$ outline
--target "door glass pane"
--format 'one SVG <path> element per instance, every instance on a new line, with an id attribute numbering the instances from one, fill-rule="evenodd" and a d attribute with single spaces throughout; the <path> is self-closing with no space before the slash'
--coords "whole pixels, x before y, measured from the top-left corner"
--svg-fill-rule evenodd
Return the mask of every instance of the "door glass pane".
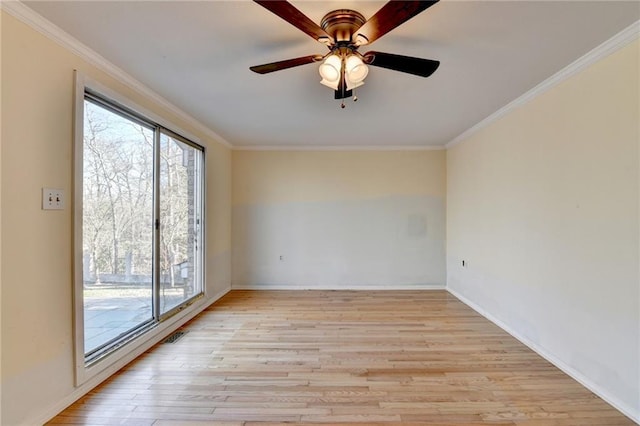
<path id="1" fill-rule="evenodd" d="M 201 210 L 200 193 L 202 152 L 176 138 L 163 133 L 160 138 L 160 251 L 160 312 L 165 313 L 202 292 L 201 267 L 200 253 L 201 249 Z"/>
<path id="2" fill-rule="evenodd" d="M 82 233 L 83 257 L 84 349 L 87 358 L 93 353 L 99 352 L 153 319 L 152 299 L 153 213 L 153 131 L 90 100 L 85 100 L 83 155 L 83 228 Z"/>

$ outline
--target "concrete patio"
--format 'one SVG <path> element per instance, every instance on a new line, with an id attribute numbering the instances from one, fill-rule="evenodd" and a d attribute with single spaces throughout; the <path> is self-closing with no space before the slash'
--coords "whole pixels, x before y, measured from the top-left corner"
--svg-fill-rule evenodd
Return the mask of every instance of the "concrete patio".
<path id="1" fill-rule="evenodd" d="M 137 286 L 133 285 L 121 285 L 103 284 L 85 286 L 84 294 L 85 353 L 90 351 L 129 331 L 143 323 L 153 318 L 152 299 L 152 291 L 150 285 Z M 183 287 L 170 288 L 166 287 L 161 290 L 161 307 L 170 309 L 185 299 Z"/>

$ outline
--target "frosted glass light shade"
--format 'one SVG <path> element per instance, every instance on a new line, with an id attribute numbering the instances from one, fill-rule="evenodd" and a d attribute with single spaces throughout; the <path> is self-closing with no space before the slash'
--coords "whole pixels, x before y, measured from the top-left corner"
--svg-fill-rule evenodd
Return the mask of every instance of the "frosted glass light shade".
<path id="1" fill-rule="evenodd" d="M 334 90 L 338 90 L 339 79 L 334 81 L 329 81 L 325 79 L 323 79 L 319 82 L 322 84 Z"/>
<path id="2" fill-rule="evenodd" d="M 344 70 L 343 67 L 343 58 L 336 54 L 330 54 L 319 67 L 319 72 L 322 78 L 320 83 L 334 90 L 338 90 L 342 73 L 344 72 L 344 77 L 346 90 L 351 90 L 364 84 L 364 80 L 368 74 L 368 66 L 364 63 L 360 57 L 354 54 L 350 54 L 344 61 Z"/>
<path id="3" fill-rule="evenodd" d="M 319 72 L 323 80 L 327 82 L 332 84 L 335 82 L 336 87 L 340 79 L 341 65 L 342 65 L 340 57 L 334 54 L 328 57 L 319 68 Z"/>
<path id="4" fill-rule="evenodd" d="M 354 85 L 360 85 L 357 83 L 362 83 L 366 77 L 368 73 L 368 67 L 357 55 L 352 55 L 347 58 L 345 65 L 346 72 L 348 80 Z"/>
<path id="5" fill-rule="evenodd" d="M 358 87 L 362 86 L 365 83 L 363 82 L 355 83 L 351 82 L 347 77 L 346 82 L 346 88 L 347 90 L 351 90 Z"/>

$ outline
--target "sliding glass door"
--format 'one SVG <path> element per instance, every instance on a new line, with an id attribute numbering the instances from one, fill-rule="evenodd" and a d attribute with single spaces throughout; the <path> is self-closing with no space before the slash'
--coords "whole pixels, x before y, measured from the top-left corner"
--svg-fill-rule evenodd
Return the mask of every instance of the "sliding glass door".
<path id="1" fill-rule="evenodd" d="M 107 101 L 94 94 L 85 95 L 82 158 L 82 255 L 84 346 L 85 362 L 92 363 L 169 316 L 203 293 L 202 276 L 202 215 L 203 209 L 202 192 L 203 152 L 202 148 L 146 119 Z"/>
<path id="2" fill-rule="evenodd" d="M 178 136 L 162 131 L 160 138 L 160 212 L 161 221 L 160 231 L 160 296 L 159 300 L 160 314 L 164 315 L 179 306 L 186 300 L 202 292 L 202 280 L 199 272 L 201 235 L 201 186 L 199 178 L 201 167 L 201 158 L 198 150 L 188 144 Z"/>

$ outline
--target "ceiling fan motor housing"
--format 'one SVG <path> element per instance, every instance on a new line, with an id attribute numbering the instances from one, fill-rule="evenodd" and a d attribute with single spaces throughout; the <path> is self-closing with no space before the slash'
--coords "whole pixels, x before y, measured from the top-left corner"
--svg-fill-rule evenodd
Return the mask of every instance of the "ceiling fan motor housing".
<path id="1" fill-rule="evenodd" d="M 322 29 L 332 36 L 335 41 L 336 45 L 344 44 L 349 45 L 355 41 L 351 39 L 355 33 L 366 21 L 363 15 L 356 11 L 348 9 L 338 9 L 328 13 L 322 18 L 321 23 Z"/>

